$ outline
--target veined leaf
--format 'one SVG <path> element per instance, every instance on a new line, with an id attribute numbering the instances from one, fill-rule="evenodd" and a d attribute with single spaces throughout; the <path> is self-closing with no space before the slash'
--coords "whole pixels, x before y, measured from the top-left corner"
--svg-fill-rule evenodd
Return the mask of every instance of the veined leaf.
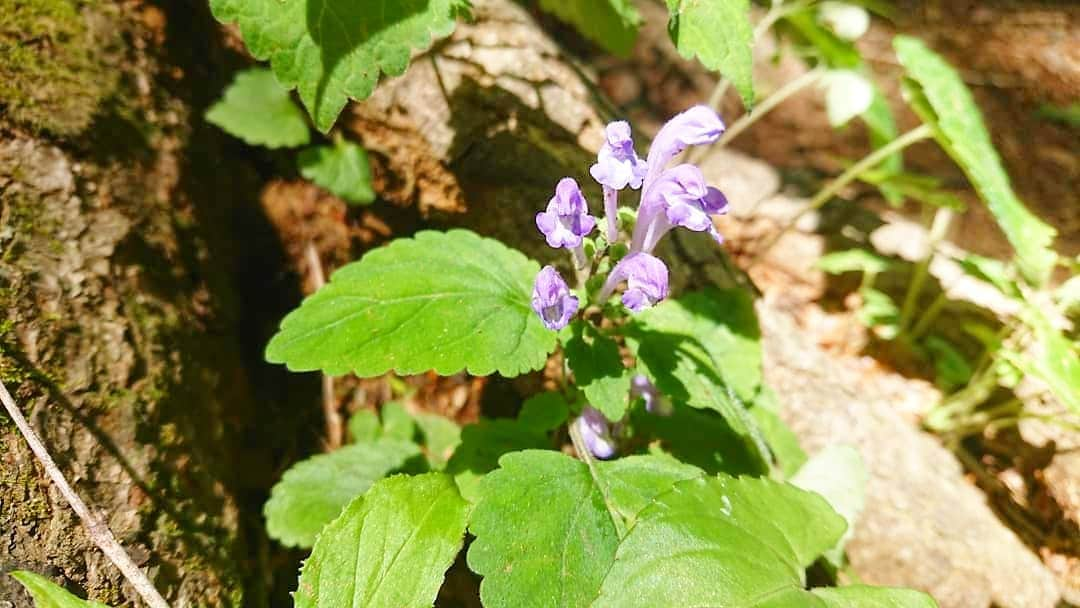
<path id="1" fill-rule="evenodd" d="M 106 604 L 81 599 L 66 590 L 45 577 L 29 571 L 14 571 L 9 574 L 18 581 L 33 597 L 36 608 L 109 608 Z"/>
<path id="2" fill-rule="evenodd" d="M 270 61 L 275 74 L 285 87 L 298 89 L 301 99 L 321 131 L 328 131 L 349 98 L 364 99 L 371 94 L 381 73 L 393 76 L 403 73 L 409 62 L 411 53 L 428 47 L 433 39 L 448 35 L 453 31 L 457 16 L 468 9 L 467 0 L 367 0 L 359 3 L 346 0 L 210 0 L 214 17 L 225 23 L 237 22 L 249 52 L 258 59 Z"/>
<path id="3" fill-rule="evenodd" d="M 291 147 L 307 144 L 310 137 L 309 128 L 301 110 L 293 102 L 287 89 L 279 84 L 270 70 L 262 68 L 253 68 L 238 73 L 224 93 L 223 98 L 211 106 L 206 113 L 207 121 L 251 145 L 260 145 L 270 148 Z"/>
<path id="4" fill-rule="evenodd" d="M 294 599 L 296 608 L 398 608 L 404 606 L 432 606 L 446 573 L 462 546 L 469 507 L 459 494 L 452 480 L 443 473 L 431 473 L 415 477 L 397 476 L 377 482 L 365 495 L 354 500 L 318 539 L 310 556 L 303 566 Z"/>
<path id="5" fill-rule="evenodd" d="M 585 464 L 560 453 L 528 451 L 502 457 L 499 469 L 486 477 L 469 529 L 477 537 L 468 554 L 469 567 L 483 576 L 480 599 L 487 608 L 546 606 L 563 608 L 617 606 L 680 607 L 753 605 L 754 599 L 785 592 L 802 593 L 803 569 L 840 537 L 845 525 L 822 498 L 789 485 L 763 479 L 702 476 L 700 471 L 668 459 L 646 456 L 596 463 L 596 478 Z M 618 532 L 628 525 L 624 537 Z"/>
<path id="6" fill-rule="evenodd" d="M 667 0 L 670 17 L 668 28 L 670 36 L 680 54 L 688 59 L 697 57 L 707 69 L 718 71 L 731 82 L 740 95 L 746 108 L 751 108 L 755 102 L 752 78 L 753 28 L 749 19 L 749 0 Z"/>
<path id="7" fill-rule="evenodd" d="M 1026 279 L 1033 284 L 1042 285 L 1048 278 L 1058 257 L 1051 247 L 1056 234 L 1055 229 L 1040 220 L 1028 210 L 1015 194 L 970 92 L 959 76 L 948 63 L 919 40 L 906 36 L 897 36 L 893 41 L 898 58 L 906 71 L 909 102 L 925 123 L 931 126 L 939 143 L 964 171 L 989 208 L 1016 252 L 1018 266 Z"/>
<path id="8" fill-rule="evenodd" d="M 546 430 L 536 428 L 519 420 L 481 418 L 477 423 L 463 426 L 461 436 L 461 442 L 448 464 L 446 470 L 449 474 L 453 475 L 462 495 L 472 503 L 477 499 L 478 487 L 485 475 L 497 468 L 499 460 L 504 454 L 521 450 L 548 448 L 549 443 Z"/>
<path id="9" fill-rule="evenodd" d="M 372 188 L 372 178 L 366 151 L 363 147 L 353 142 L 342 141 L 332 146 L 318 146 L 305 149 L 298 156 L 299 170 L 302 176 L 352 204 L 363 205 L 368 204 L 375 200 L 375 194 Z"/>
<path id="10" fill-rule="evenodd" d="M 444 232 L 425 231 L 374 250 L 334 273 L 329 283 L 307 299 L 283 320 L 280 330 L 269 343 L 265 356 L 269 362 L 284 363 L 293 371 L 322 370 L 332 376 L 352 372 L 361 377 L 377 376 L 391 370 L 404 375 L 433 370 L 445 376 L 464 370 L 477 376 L 497 372 L 508 377 L 541 368 L 555 346 L 556 334 L 544 328 L 530 304 L 533 281 L 540 268 L 537 263 L 495 241 L 465 230 Z"/>
<path id="11" fill-rule="evenodd" d="M 626 57 L 633 48 L 641 18 L 632 1 L 628 0 L 540 0 L 540 6 L 542 10 L 549 12 L 578 29 L 583 35 L 613 53 Z"/>
<path id="12" fill-rule="evenodd" d="M 577 320 L 571 326 L 570 336 L 563 344 L 569 367 L 574 373 L 576 386 L 582 390 L 591 405 L 602 412 L 608 420 L 617 421 L 625 414 L 628 404 L 631 379 L 631 371 L 623 364 L 618 345 L 614 340 L 603 335 L 586 321 Z"/>
<path id="13" fill-rule="evenodd" d="M 293 465 L 273 488 L 264 509 L 268 535 L 287 546 L 311 547 L 322 529 L 339 515 L 345 506 L 368 490 L 374 482 L 399 469 L 410 459 L 420 454 L 419 447 L 410 442 L 383 438 L 372 442 L 349 445 L 327 454 L 317 455 Z"/>

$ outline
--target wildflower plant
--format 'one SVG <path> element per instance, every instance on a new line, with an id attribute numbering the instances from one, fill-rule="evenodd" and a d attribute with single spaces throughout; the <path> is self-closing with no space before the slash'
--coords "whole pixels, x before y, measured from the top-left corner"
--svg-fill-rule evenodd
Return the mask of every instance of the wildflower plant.
<path id="1" fill-rule="evenodd" d="M 712 220 L 727 211 L 727 201 L 696 166 L 675 160 L 687 148 L 716 142 L 725 128 L 715 111 L 698 105 L 677 115 L 659 130 L 645 158 L 638 156 L 627 122 L 610 123 L 590 174 L 601 187 L 603 201 L 588 201 L 580 184 L 568 176 L 553 185 L 551 198 L 537 203 L 536 236 L 565 255 L 564 261 L 545 267 L 500 243 L 465 230 L 427 231 L 391 243 L 340 269 L 284 321 L 267 348 L 267 358 L 295 370 L 368 376 L 425 372 L 517 375 L 544 370 L 557 388 L 526 399 L 515 419 L 484 419 L 461 428 L 442 418 L 440 425 L 393 404 L 382 407 L 382 420 L 365 411 L 350 423 L 355 443 L 297 464 L 274 489 L 265 510 L 271 535 L 284 544 L 313 548 L 300 573 L 295 604 L 306 607 L 431 605 L 468 532 L 467 566 L 482 578 L 479 597 L 487 607 L 757 605 L 767 596 L 775 605 L 842 606 L 876 601 L 898 606 L 933 606 L 928 597 L 911 591 L 860 586 L 807 590 L 804 570 L 821 557 L 842 566 L 844 537 L 854 513 L 825 486 L 784 482 L 807 461 L 782 423 L 761 375 L 758 333 L 749 294 L 736 288 L 674 295 L 657 246 L 672 229 L 707 233 L 718 247 L 722 239 Z"/>

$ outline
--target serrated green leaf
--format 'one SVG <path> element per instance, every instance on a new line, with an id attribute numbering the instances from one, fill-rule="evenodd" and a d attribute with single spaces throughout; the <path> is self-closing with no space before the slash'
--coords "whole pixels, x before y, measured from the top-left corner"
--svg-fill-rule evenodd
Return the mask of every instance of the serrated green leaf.
<path id="1" fill-rule="evenodd" d="M 274 363 L 284 363 L 293 371 L 322 370 L 332 376 L 352 372 L 361 377 L 377 376 L 392 370 L 402 375 L 434 370 L 443 376 L 465 370 L 475 375 L 500 374 L 509 377 L 541 368 L 555 346 L 556 334 L 546 329 L 531 308 L 531 291 L 540 266 L 515 250 L 466 230 L 452 230 L 448 232 L 421 231 L 413 238 L 397 240 L 334 272 L 329 283 L 308 298 L 282 321 L 281 328 L 267 346 L 266 359 Z"/>
<path id="2" fill-rule="evenodd" d="M 518 420 L 522 425 L 540 431 L 549 431 L 555 429 L 568 420 L 569 414 L 569 407 L 562 395 L 556 392 L 549 391 L 532 396 L 523 403 L 522 408 L 518 415 Z"/>
<path id="3" fill-rule="evenodd" d="M 540 0 L 540 8 L 553 14 L 560 19 L 572 25 L 586 37 L 611 52 L 621 56 L 627 56 L 633 48 L 641 18 L 633 3 L 628 0 Z"/>
<path id="4" fill-rule="evenodd" d="M 449 474 L 453 475 L 462 495 L 472 503 L 478 499 L 478 487 L 485 475 L 498 467 L 499 458 L 508 453 L 528 449 L 541 449 L 550 447 L 546 432 L 523 423 L 519 420 L 499 419 L 480 419 L 477 423 L 463 426 L 461 437 L 462 441 L 448 463 L 446 470 Z"/>
<path id="5" fill-rule="evenodd" d="M 469 508 L 448 476 L 439 472 L 414 477 L 398 476 L 379 481 L 363 496 L 350 503 L 340 516 L 327 526 L 301 570 L 298 588 L 294 595 L 296 608 L 399 608 L 403 606 L 432 606 L 446 573 L 462 546 Z"/>
<path id="6" fill-rule="evenodd" d="M 842 565 L 844 546 L 854 533 L 854 526 L 865 505 L 865 488 L 868 477 L 864 463 L 858 451 L 851 446 L 828 446 L 809 459 L 801 469 L 790 479 L 792 484 L 805 490 L 816 492 L 827 500 L 836 512 L 844 518 L 847 524 L 847 529 L 835 546 L 825 552 L 824 557 L 832 565 L 837 568 Z"/>
<path id="7" fill-rule="evenodd" d="M 937 608 L 937 603 L 928 595 L 915 590 L 861 585 L 854 585 L 836 588 L 816 588 L 810 591 L 825 603 L 821 608 Z"/>
<path id="8" fill-rule="evenodd" d="M 264 507 L 268 535 L 287 546 L 311 547 L 322 529 L 341 513 L 342 509 L 358 496 L 362 495 L 378 480 L 400 468 L 410 459 L 420 454 L 419 447 L 410 442 L 383 438 L 372 442 L 349 445 L 330 453 L 318 455 L 298 463 L 289 469 L 272 489 L 270 497 Z"/>
<path id="9" fill-rule="evenodd" d="M 753 57 L 753 28 L 749 19 L 749 0 L 667 0 L 670 17 L 668 28 L 670 36 L 680 54 L 687 59 L 692 59 L 696 56 L 706 68 L 717 71 L 731 82 L 740 95 L 746 108 L 751 108 L 755 101 L 752 77 Z"/>
<path id="10" fill-rule="evenodd" d="M 829 274 L 841 274 L 847 272 L 861 272 L 873 275 L 879 274 L 889 269 L 891 263 L 889 259 L 864 249 L 852 249 L 843 251 L 832 252 L 821 257 L 815 264 L 818 268 Z"/>
<path id="11" fill-rule="evenodd" d="M 598 472 L 608 486 L 601 490 L 585 464 L 559 452 L 531 450 L 506 454 L 499 462 L 499 469 L 486 477 L 480 487 L 480 500 L 473 512 L 469 531 L 477 537 L 468 551 L 469 568 L 485 577 L 481 585 L 481 600 L 486 608 L 545 606 L 589 606 L 597 591 L 620 543 L 614 517 L 633 517 L 658 494 L 669 490 L 676 481 L 701 475 L 698 470 L 666 458 L 643 456 L 598 464 Z M 613 511 L 606 506 L 605 492 L 610 497 Z"/>
<path id="12" fill-rule="evenodd" d="M 803 570 L 822 552 L 832 546 L 844 531 L 844 522 L 820 496 L 766 479 L 721 477 L 699 478 L 676 483 L 671 491 L 657 496 L 653 503 L 639 513 L 637 522 L 620 545 L 593 607 L 650 608 L 697 606 L 757 606 L 770 597 L 803 595 Z M 793 604 L 779 601 L 776 606 L 789 606 Z"/>
<path id="13" fill-rule="evenodd" d="M 380 420 L 376 412 L 369 409 L 363 409 L 355 412 L 349 419 L 347 425 L 349 432 L 354 442 L 358 443 L 375 441 L 382 433 Z"/>
<path id="14" fill-rule="evenodd" d="M 301 99 L 321 131 L 328 132 L 349 98 L 364 99 L 370 95 L 382 73 L 392 76 L 402 74 L 408 65 L 411 53 L 428 47 L 433 39 L 448 35 L 453 31 L 457 16 L 468 8 L 466 0 L 370 0 L 363 2 L 340 0 L 211 0 L 210 5 L 215 18 L 225 23 L 236 22 L 250 53 L 259 60 L 269 60 L 278 79 L 289 88 L 297 87 Z"/>
<path id="15" fill-rule="evenodd" d="M 251 145 L 259 145 L 271 148 L 292 147 L 307 144 L 310 138 L 309 128 L 302 111 L 293 102 L 287 89 L 278 82 L 270 70 L 261 68 L 253 68 L 236 74 L 234 80 L 226 89 L 222 98 L 206 111 L 206 120 Z"/>
<path id="16" fill-rule="evenodd" d="M 919 40 L 903 35 L 894 38 L 894 47 L 908 77 L 908 88 L 913 108 L 932 129 L 938 142 L 964 171 L 986 204 L 1015 250 L 1019 268 L 1026 279 L 1036 285 L 1043 285 L 1058 259 L 1051 247 L 1057 231 L 1033 215 L 1016 196 L 984 124 L 980 112 L 962 79 L 948 63 Z"/>
<path id="17" fill-rule="evenodd" d="M 571 324 L 568 338 L 564 340 L 564 350 L 568 364 L 574 375 L 575 385 L 583 391 L 590 405 L 602 412 L 609 421 L 618 421 L 624 416 L 628 405 L 631 377 L 631 370 L 624 365 L 616 342 L 602 334 L 590 324 L 581 320 L 576 320 Z"/>
<path id="18" fill-rule="evenodd" d="M 332 146 L 319 146 L 308 148 L 300 152 L 297 160 L 300 173 L 305 178 L 352 204 L 364 205 L 375 201 L 375 194 L 372 188 L 372 177 L 366 151 L 363 147 L 353 142 L 342 141 Z"/>
<path id="19" fill-rule="evenodd" d="M 66 590 L 45 577 L 29 571 L 14 571 L 9 574 L 18 581 L 33 597 L 36 608 L 109 608 L 106 604 L 81 599 Z"/>
<path id="20" fill-rule="evenodd" d="M 415 421 L 424 439 L 425 454 L 432 470 L 443 470 L 457 447 L 461 442 L 461 428 L 453 421 L 445 417 L 435 414 L 420 412 L 414 416 Z"/>

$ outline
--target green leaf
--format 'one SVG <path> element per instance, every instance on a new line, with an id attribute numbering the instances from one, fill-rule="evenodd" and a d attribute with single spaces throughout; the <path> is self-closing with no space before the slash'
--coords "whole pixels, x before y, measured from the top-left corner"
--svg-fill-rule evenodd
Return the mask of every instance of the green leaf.
<path id="1" fill-rule="evenodd" d="M 765 469 L 757 453 L 750 448 L 740 435 L 735 432 L 725 418 L 714 411 L 696 409 L 677 403 L 672 406 L 670 415 L 663 416 L 650 413 L 641 408 L 632 409 L 633 439 L 649 445 L 650 451 L 669 454 L 681 461 L 699 468 L 709 473 L 746 474 L 752 475 L 762 473 Z"/>
<path id="2" fill-rule="evenodd" d="M 109 608 L 106 604 L 81 599 L 64 589 L 47 578 L 29 571 L 13 571 L 9 574 L 18 581 L 30 594 L 33 598 L 36 608 Z"/>
<path id="3" fill-rule="evenodd" d="M 416 433 L 416 425 L 412 416 L 400 402 L 392 401 L 382 405 L 380 412 L 382 423 L 382 436 L 388 438 L 409 441 L 414 440 Z"/>
<path id="4" fill-rule="evenodd" d="M 333 146 L 318 146 L 305 149 L 298 156 L 298 164 L 301 175 L 349 203 L 361 205 L 368 204 L 375 200 L 375 194 L 372 188 L 372 177 L 366 151 L 358 144 L 342 140 Z"/>
<path id="5" fill-rule="evenodd" d="M 403 606 L 432 606 L 446 573 L 462 546 L 469 508 L 448 476 L 438 472 L 415 477 L 397 476 L 377 482 L 365 495 L 354 500 L 318 539 L 311 555 L 303 566 L 294 599 L 296 608 L 399 608 Z"/>
<path id="6" fill-rule="evenodd" d="M 702 477 L 700 472 L 667 459 L 645 456 L 597 464 L 595 478 L 587 465 L 560 453 L 529 451 L 503 456 L 498 470 L 485 478 L 469 529 L 477 537 L 468 552 L 469 567 L 482 576 L 481 600 L 486 608 L 545 606 L 561 607 L 639 606 L 662 607 L 755 605 L 755 599 L 785 592 L 802 592 L 803 569 L 840 537 L 845 525 L 822 498 L 786 484 L 756 478 Z M 625 536 L 618 537 L 622 523 L 631 524 Z"/>
<path id="7" fill-rule="evenodd" d="M 953 68 L 918 39 L 900 35 L 894 39 L 894 47 L 909 79 L 908 86 L 913 108 L 932 129 L 938 142 L 962 168 L 987 205 L 1016 251 L 1018 264 L 1024 277 L 1034 285 L 1042 285 L 1048 278 L 1058 258 L 1051 247 L 1057 231 L 1032 214 L 1016 196 L 984 124 L 979 110 L 966 86 Z"/>
<path id="8" fill-rule="evenodd" d="M 821 608 L 937 608 L 937 603 L 928 595 L 914 590 L 860 585 L 854 585 L 838 588 L 815 588 L 811 592 L 825 603 Z"/>
<path id="9" fill-rule="evenodd" d="M 540 8 L 555 15 L 560 19 L 572 25 L 586 37 L 612 53 L 622 56 L 628 56 L 634 44 L 641 18 L 632 1 L 628 0 L 540 0 Z"/>
<path id="10" fill-rule="evenodd" d="M 1020 291 L 1013 277 L 1015 273 L 1010 271 L 1010 267 L 998 260 L 969 253 L 958 261 L 961 268 L 966 274 L 985 282 L 989 283 L 998 289 L 1003 295 L 1014 298 L 1020 297 Z"/>
<path id="11" fill-rule="evenodd" d="M 805 490 L 816 492 L 827 500 L 834 510 L 846 520 L 847 528 L 844 534 L 833 548 L 823 554 L 830 564 L 837 568 L 843 564 L 844 546 L 853 534 L 855 522 L 862 511 L 865 503 L 865 488 L 868 477 L 864 463 L 858 451 L 852 447 L 840 445 L 827 447 L 809 459 L 791 480 L 792 484 Z"/>
<path id="12" fill-rule="evenodd" d="M 225 91 L 223 98 L 211 106 L 206 113 L 206 120 L 251 145 L 259 145 L 271 148 L 291 147 L 308 144 L 310 132 L 302 111 L 291 100 L 288 90 L 279 84 L 270 69 L 254 68 L 236 74 L 234 80 Z"/>
<path id="13" fill-rule="evenodd" d="M 555 429 L 568 420 L 569 414 L 569 407 L 562 395 L 556 392 L 550 391 L 534 395 L 525 401 L 518 415 L 518 421 L 525 426 L 540 431 L 549 431 Z"/>
<path id="14" fill-rule="evenodd" d="M 862 305 L 857 312 L 857 316 L 864 325 L 870 328 L 874 328 L 883 339 L 894 339 L 899 333 L 900 309 L 889 295 L 879 290 L 868 287 L 862 287 L 859 291 L 862 301 Z"/>
<path id="15" fill-rule="evenodd" d="M 697 57 L 706 68 L 717 71 L 731 82 L 739 93 L 746 108 L 751 108 L 755 102 L 752 78 L 753 56 L 753 28 L 749 19 L 749 0 L 667 0 L 670 17 L 668 28 L 670 36 L 680 54 L 687 59 Z"/>
<path id="16" fill-rule="evenodd" d="M 435 414 L 421 412 L 416 414 L 414 418 L 424 438 L 425 454 L 432 470 L 443 470 L 457 447 L 461 442 L 461 428 L 453 421 L 445 417 Z"/>
<path id="17" fill-rule="evenodd" d="M 1069 315 L 1080 309 L 1080 275 L 1076 275 L 1067 280 L 1056 289 L 1054 293 L 1054 297 L 1063 313 Z"/>
<path id="18" fill-rule="evenodd" d="M 382 73 L 392 76 L 402 74 L 408 65 L 411 53 L 428 47 L 433 39 L 449 35 L 454 29 L 456 17 L 468 8 L 466 0 L 369 0 L 361 3 L 344 0 L 211 0 L 210 5 L 215 17 L 225 23 L 236 22 L 249 51 L 258 60 L 269 60 L 278 79 L 289 88 L 297 87 L 301 99 L 321 131 L 328 132 L 349 98 L 364 99 L 370 95 Z"/>
<path id="19" fill-rule="evenodd" d="M 972 379 L 973 369 L 964 356 L 948 340 L 936 335 L 930 335 L 925 339 L 924 344 L 935 366 L 937 384 L 946 392 L 964 386 Z"/>
<path id="20" fill-rule="evenodd" d="M 1028 352 L 1014 358 L 1014 363 L 1024 372 L 1041 379 L 1060 402 L 1075 413 L 1080 415 L 1080 355 L 1077 351 L 1077 344 L 1070 340 L 1051 324 L 1042 311 L 1034 306 L 1030 306 L 1023 313 L 1024 322 L 1034 330 L 1034 334 L 1038 344 L 1034 353 Z"/>
<path id="21" fill-rule="evenodd" d="M 468 567 L 484 577 L 480 590 L 481 600 L 485 608 L 547 606 L 589 606 L 614 558 L 619 541 L 615 517 L 632 518 L 658 494 L 668 491 L 677 480 L 700 476 L 698 470 L 665 458 L 642 456 L 598 464 L 598 473 L 608 486 L 602 492 L 585 464 L 559 452 L 531 450 L 506 454 L 499 462 L 500 468 L 486 477 L 480 487 L 480 500 L 472 514 L 470 532 L 477 537 L 468 551 Z M 612 511 L 606 506 L 605 493 L 611 498 Z"/>
<path id="22" fill-rule="evenodd" d="M 619 421 L 625 414 L 628 404 L 632 372 L 624 365 L 616 342 L 602 334 L 590 324 L 581 320 L 576 320 L 570 327 L 570 337 L 564 341 L 564 350 L 569 367 L 573 371 L 576 386 L 582 390 L 590 405 L 601 411 L 609 421 Z"/>
<path id="23" fill-rule="evenodd" d="M 477 501 L 479 484 L 487 473 L 497 468 L 500 457 L 507 453 L 529 449 L 541 449 L 551 447 L 545 431 L 528 425 L 519 420 L 497 419 L 482 419 L 475 424 L 467 425 L 462 428 L 461 443 L 449 461 L 446 471 L 453 476 L 463 496 L 471 502 Z"/>
<path id="24" fill-rule="evenodd" d="M 749 411 L 756 421 L 780 470 L 785 478 L 789 478 L 797 472 L 807 461 L 807 456 L 801 447 L 797 436 L 780 417 L 781 405 L 775 393 L 768 387 L 763 385 L 758 395 L 750 406 Z"/>
<path id="25" fill-rule="evenodd" d="M 907 198 L 937 207 L 945 207 L 959 211 L 963 211 L 966 207 L 964 201 L 954 193 L 942 189 L 942 180 L 935 177 L 900 171 L 895 171 L 883 166 L 882 168 L 865 171 L 858 176 L 860 180 L 878 187 L 892 205 L 898 206 Z"/>
<path id="26" fill-rule="evenodd" d="M 378 415 L 375 411 L 368 409 L 363 409 L 355 412 L 350 418 L 347 425 L 350 434 L 356 443 L 369 442 L 373 441 L 381 435 L 382 431 Z"/>
<path id="27" fill-rule="evenodd" d="M 750 295 L 742 289 L 709 289 L 664 302 L 635 316 L 632 323 L 625 329 L 628 345 L 637 358 L 639 367 L 654 383 L 660 391 L 677 403 L 684 403 L 694 408 L 714 410 L 721 414 L 757 461 L 760 473 L 768 470 L 770 457 L 764 439 L 742 402 L 753 398 L 761 381 L 761 362 L 760 335 Z"/>
<path id="28" fill-rule="evenodd" d="M 826 254 L 817 260 L 815 265 L 826 273 L 833 274 L 841 274 L 847 272 L 861 272 L 872 275 L 880 274 L 890 268 L 891 263 L 889 259 L 864 249 L 853 249 Z"/>
<path id="29" fill-rule="evenodd" d="M 862 113 L 861 118 L 868 128 L 871 146 L 875 149 L 881 148 L 896 139 L 899 135 L 895 117 L 884 95 L 877 86 L 873 84 L 874 96 L 869 107 Z M 898 152 L 887 157 L 879 166 L 881 170 L 896 173 L 902 172 L 904 167 L 903 156 Z M 899 204 L 896 193 L 890 194 L 890 186 L 884 186 L 882 191 L 888 201 L 894 205 Z"/>
<path id="30" fill-rule="evenodd" d="M 409 442 L 383 438 L 370 443 L 360 443 L 346 446 L 331 453 L 318 455 L 293 465 L 273 488 L 269 499 L 264 507 L 268 534 L 286 546 L 309 547 L 313 545 L 320 531 L 341 513 L 342 509 L 355 498 L 363 494 L 378 480 L 403 466 L 409 459 L 419 455 L 419 447 Z"/>
<path id="31" fill-rule="evenodd" d="M 361 377 L 377 376 L 392 370 L 403 375 L 433 370 L 445 376 L 465 370 L 474 375 L 500 374 L 510 377 L 541 368 L 555 346 L 556 334 L 546 329 L 531 308 L 531 292 L 539 265 L 498 242 L 462 229 L 447 232 L 421 231 L 413 238 L 396 240 L 335 271 L 329 283 L 305 300 L 301 307 L 288 315 L 266 349 L 267 361 L 285 364 L 293 371 L 322 370 L 332 376 L 352 372 Z"/>

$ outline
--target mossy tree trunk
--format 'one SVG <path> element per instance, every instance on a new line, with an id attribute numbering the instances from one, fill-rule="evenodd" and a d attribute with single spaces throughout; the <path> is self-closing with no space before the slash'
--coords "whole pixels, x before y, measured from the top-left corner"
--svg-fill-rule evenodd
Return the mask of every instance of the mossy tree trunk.
<path id="1" fill-rule="evenodd" d="M 80 3 L 73 0 L 6 0 L 0 12 L 0 242 L 0 374 L 78 492 L 105 519 L 125 547 L 174 606 L 260 606 L 282 595 L 270 574 L 279 566 L 294 575 L 295 561 L 281 560 L 264 536 L 259 510 L 267 488 L 287 461 L 295 459 L 319 428 L 316 403 L 288 402 L 297 381 L 259 365 L 260 343 L 297 291 L 280 277 L 280 251 L 257 211 L 258 172 L 231 143 L 201 123 L 202 107 L 223 88 L 230 54 L 220 48 L 221 33 L 202 3 Z M 43 573 L 78 593 L 114 605 L 138 603 L 134 592 L 94 546 L 8 419 L 0 414 L 0 573 L 21 568 Z M 29 599 L 10 577 L 0 575 L 0 601 L 28 607 Z"/>

